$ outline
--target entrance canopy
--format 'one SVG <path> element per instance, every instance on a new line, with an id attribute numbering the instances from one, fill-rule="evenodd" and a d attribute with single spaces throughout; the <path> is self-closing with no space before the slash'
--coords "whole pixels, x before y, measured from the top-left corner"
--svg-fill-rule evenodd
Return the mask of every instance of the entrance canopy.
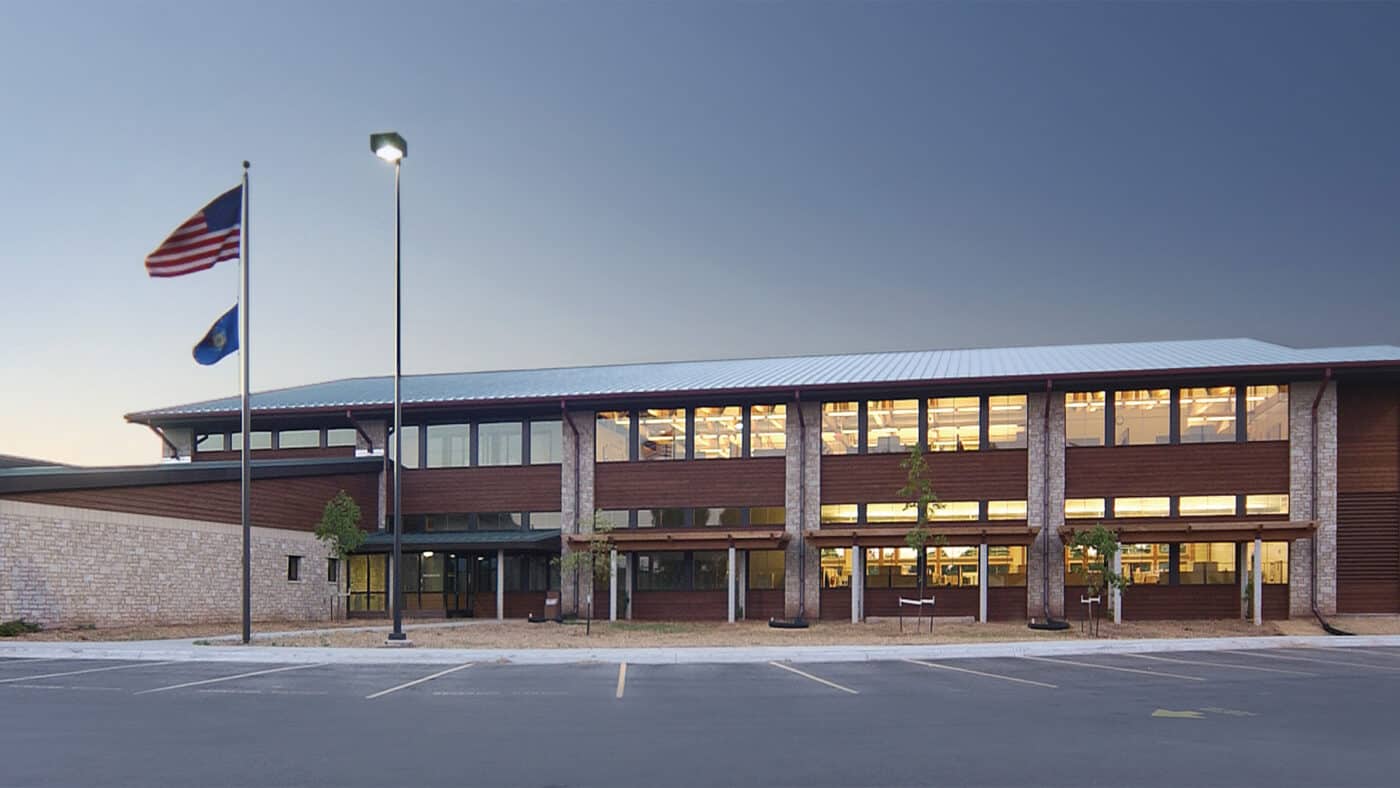
<path id="1" fill-rule="evenodd" d="M 468 532 L 420 532 L 401 534 L 402 547 L 406 551 L 436 550 L 449 551 L 492 551 L 497 550 L 559 552 L 560 531 L 556 529 L 542 530 L 472 531 Z M 367 538 L 358 551 L 362 553 L 379 553 L 392 551 L 393 532 L 384 531 L 373 533 Z"/>
<path id="2" fill-rule="evenodd" d="M 625 552 L 685 550 L 722 550 L 731 547 L 748 550 L 769 550 L 782 548 L 790 538 L 783 528 L 748 528 L 726 530 L 706 527 L 697 527 L 680 530 L 634 529 L 612 531 L 607 535 L 618 551 Z M 590 539 L 589 534 L 570 534 L 565 537 L 571 546 L 579 547 L 587 545 Z"/>
<path id="3" fill-rule="evenodd" d="M 931 537 L 942 535 L 949 545 L 969 546 L 983 543 L 1000 546 L 1031 545 L 1040 529 L 1023 525 L 996 526 L 979 524 L 963 525 L 940 525 L 927 527 Z M 849 547 L 855 545 L 870 547 L 904 547 L 906 535 L 914 526 L 907 525 L 896 527 L 883 526 L 877 527 L 864 526 L 831 528 L 827 527 L 806 532 L 806 541 L 820 547 Z"/>

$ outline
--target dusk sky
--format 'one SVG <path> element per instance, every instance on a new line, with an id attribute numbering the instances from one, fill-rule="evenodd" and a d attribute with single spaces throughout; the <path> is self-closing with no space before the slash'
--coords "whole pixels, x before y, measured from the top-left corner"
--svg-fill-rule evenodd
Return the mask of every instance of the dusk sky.
<path id="1" fill-rule="evenodd" d="M 197 367 L 190 349 L 236 298 L 237 263 L 169 281 L 148 279 L 141 261 L 178 223 L 238 180 L 240 160 L 252 160 L 252 383 L 257 390 L 392 371 L 392 169 L 369 153 L 368 133 L 396 128 L 410 143 L 402 179 L 406 373 L 873 350 L 1247 336 L 1299 346 L 1400 343 L 1400 4 L 596 3 L 42 3 L 7 3 L 0 25 L 0 141 L 8 154 L 0 181 L 0 452 L 85 464 L 155 462 L 160 443 L 124 412 L 237 393 L 237 360 Z"/>

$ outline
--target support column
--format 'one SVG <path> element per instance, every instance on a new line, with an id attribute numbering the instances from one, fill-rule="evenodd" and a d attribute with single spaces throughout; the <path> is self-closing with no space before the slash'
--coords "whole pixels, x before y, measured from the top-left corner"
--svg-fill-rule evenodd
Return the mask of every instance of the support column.
<path id="1" fill-rule="evenodd" d="M 988 618 L 988 545 L 984 542 L 979 545 L 978 568 L 979 606 L 979 622 L 987 624 Z"/>
<path id="2" fill-rule="evenodd" d="M 609 611 L 609 620 L 613 622 L 617 621 L 618 617 L 619 598 L 617 562 L 618 560 L 618 554 L 615 548 L 610 550 L 609 559 L 610 598 Z"/>
<path id="3" fill-rule="evenodd" d="M 504 549 L 498 549 L 496 559 L 496 616 L 497 620 L 504 620 L 505 567 L 505 553 Z"/>
<path id="4" fill-rule="evenodd" d="M 1042 392 L 1028 394 L 1027 423 L 1028 469 L 1027 525 L 1040 529 L 1027 554 L 1027 613 L 1033 619 L 1044 619 L 1048 607 L 1050 617 L 1063 618 L 1065 613 L 1064 586 L 1064 547 L 1060 540 L 1058 530 L 1064 523 L 1065 442 L 1064 437 L 1064 396 L 1062 392 Z M 1046 429 L 1047 408 L 1049 424 Z"/>
<path id="5" fill-rule="evenodd" d="M 738 557 L 739 562 L 738 595 L 739 618 L 747 620 L 748 608 L 746 591 L 747 591 L 750 551 L 746 550 L 741 553 Z"/>
<path id="6" fill-rule="evenodd" d="M 1252 570 L 1254 591 L 1252 596 L 1253 608 L 1253 623 L 1257 626 L 1261 626 L 1263 621 L 1262 608 L 1263 591 L 1262 584 L 1262 536 L 1257 535 L 1254 542 L 1254 550 Z"/>
<path id="7" fill-rule="evenodd" d="M 1111 595 L 1113 610 L 1113 620 L 1115 624 L 1122 624 L 1122 589 L 1118 586 L 1114 586 L 1111 591 Z M 1122 575 L 1122 543 L 1117 543 L 1112 562 L 1112 570 L 1115 575 Z"/>
<path id="8" fill-rule="evenodd" d="M 561 467 L 561 530 L 563 535 L 592 533 L 591 523 L 594 510 L 595 428 L 595 415 L 593 411 L 580 411 L 568 410 L 562 426 L 563 452 Z M 582 569 L 571 576 L 561 576 L 561 615 L 584 615 L 583 603 L 592 593 L 592 577 L 590 572 Z M 572 548 L 565 537 L 561 542 L 561 555 L 566 555 L 574 549 L 588 548 Z"/>
<path id="9" fill-rule="evenodd" d="M 1318 611 L 1323 615 L 1336 614 L 1337 395 L 1337 382 L 1330 383 L 1319 401 L 1316 426 L 1317 452 L 1316 507 L 1313 498 L 1313 443 L 1312 404 L 1322 384 L 1318 382 L 1295 382 L 1289 387 L 1290 519 L 1296 521 L 1316 519 L 1317 527 L 1313 537 L 1292 541 L 1289 552 L 1290 616 L 1305 617 L 1311 615 L 1314 597 L 1313 580 L 1314 539 L 1318 564 L 1316 568 L 1317 586 L 1315 593 Z"/>
<path id="10" fill-rule="evenodd" d="M 786 404 L 785 526 L 789 539 L 785 549 L 784 616 L 794 618 L 801 614 L 811 620 L 820 616 L 820 553 L 817 547 L 807 544 L 803 536 L 804 531 L 819 528 L 820 519 L 821 403 L 811 402 L 796 403 L 791 401 Z"/>
<path id="11" fill-rule="evenodd" d="M 736 622 L 737 590 L 737 573 L 736 548 L 731 544 L 727 551 L 727 621 L 732 624 Z"/>
<path id="12" fill-rule="evenodd" d="M 863 610 L 865 572 L 864 567 L 865 552 L 860 546 L 856 545 L 851 548 L 852 552 L 852 572 L 850 580 L 851 586 L 851 623 L 859 623 L 864 619 Z"/>
<path id="13" fill-rule="evenodd" d="M 1246 605 L 1249 574 L 1246 570 L 1249 565 L 1249 551 L 1245 542 L 1236 543 L 1236 562 L 1239 578 L 1239 607 L 1238 614 L 1240 618 L 1246 618 L 1251 614 Z"/>

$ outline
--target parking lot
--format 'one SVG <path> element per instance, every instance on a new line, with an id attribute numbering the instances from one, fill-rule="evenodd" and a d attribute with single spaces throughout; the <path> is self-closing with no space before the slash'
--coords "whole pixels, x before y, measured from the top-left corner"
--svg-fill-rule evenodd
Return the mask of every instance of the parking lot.
<path id="1" fill-rule="evenodd" d="M 1400 648 L 1358 648 L 803 664 L 526 666 L 494 663 L 443 665 L 327 665 L 0 659 L 0 783 L 7 785 L 718 785 L 1364 785 L 1394 785 L 1400 762 L 1394 739 L 1400 705 Z"/>

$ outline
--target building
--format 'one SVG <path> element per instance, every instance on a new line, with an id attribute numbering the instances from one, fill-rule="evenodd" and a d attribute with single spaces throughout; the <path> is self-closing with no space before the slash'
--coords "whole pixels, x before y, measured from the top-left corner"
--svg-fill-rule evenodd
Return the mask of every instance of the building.
<path id="1" fill-rule="evenodd" d="M 1085 558 L 1065 546 L 1071 531 L 1101 522 L 1121 534 L 1123 566 L 1134 582 L 1123 603 L 1124 619 L 1239 617 L 1253 598 L 1252 567 L 1259 566 L 1263 618 L 1400 611 L 1400 347 L 1296 349 L 1249 339 L 1222 340 L 837 355 L 408 376 L 404 381 L 403 564 L 406 615 L 515 617 L 544 612 L 547 593 L 558 590 L 564 610 L 640 619 L 806 618 L 843 620 L 892 615 L 917 582 L 920 561 L 903 541 L 915 513 L 898 492 L 906 480 L 899 464 L 913 446 L 924 447 L 940 503 L 930 514 L 944 541 L 922 562 L 938 614 L 1009 620 L 1079 615 Z M 0 472 L 0 533 L 20 556 L 81 545 L 86 562 L 124 561 L 134 538 L 152 550 L 164 540 L 144 525 L 159 520 L 181 539 L 163 554 L 171 581 L 144 603 L 158 615 L 237 614 L 237 528 L 238 400 L 230 398 L 129 414 L 161 435 L 167 464 L 141 469 L 23 469 Z M 330 495 L 343 488 L 360 503 L 371 537 L 345 569 L 352 615 L 385 615 L 388 583 L 391 379 L 360 377 L 254 394 L 256 588 L 262 616 L 328 616 L 339 571 L 307 533 Z M 584 546 L 595 520 L 609 524 L 619 559 L 615 577 L 595 590 L 588 576 L 560 578 L 551 558 Z M 61 563 L 31 572 L 32 582 L 81 598 L 86 581 L 59 582 Z M 186 597 L 209 598 L 204 608 L 171 602 Z M 0 582 L 10 598 L 35 591 Z"/>

